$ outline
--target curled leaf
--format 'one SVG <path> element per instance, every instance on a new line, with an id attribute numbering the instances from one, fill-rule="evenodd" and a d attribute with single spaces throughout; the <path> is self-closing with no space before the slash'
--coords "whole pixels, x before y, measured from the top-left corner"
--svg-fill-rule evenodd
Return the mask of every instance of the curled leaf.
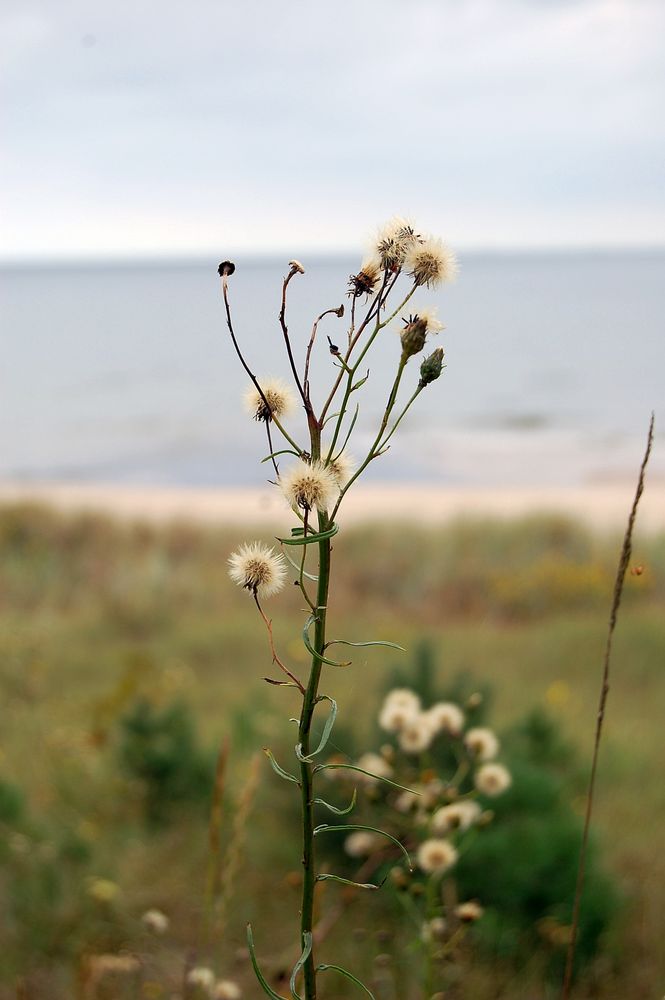
<path id="1" fill-rule="evenodd" d="M 349 972 L 340 966 L 329 964 L 322 964 L 317 967 L 317 971 L 322 971 L 320 972 L 331 970 L 336 971 L 360 987 L 371 1000 L 376 1000 L 373 993 L 358 979 Z"/>
<path id="2" fill-rule="evenodd" d="M 398 847 L 403 854 L 407 862 L 410 871 L 413 871 L 410 857 L 402 843 L 390 834 L 385 831 L 369 826 L 353 824 L 336 825 L 323 823 L 313 829 L 314 836 L 324 832 L 351 831 L 365 831 L 375 833 L 386 838 Z"/>
<path id="3" fill-rule="evenodd" d="M 301 955 L 295 964 L 290 979 L 290 988 L 294 1000 L 302 1000 L 296 989 L 296 984 L 297 976 L 307 960 L 312 950 L 312 936 L 311 932 L 304 932 L 303 937 L 304 947 Z"/>
<path id="4" fill-rule="evenodd" d="M 254 972 L 259 983 L 265 994 L 273 1000 L 287 1000 L 279 994 L 278 994 L 269 986 L 258 965 L 256 957 L 251 924 L 247 924 L 247 936 L 248 948 Z"/>

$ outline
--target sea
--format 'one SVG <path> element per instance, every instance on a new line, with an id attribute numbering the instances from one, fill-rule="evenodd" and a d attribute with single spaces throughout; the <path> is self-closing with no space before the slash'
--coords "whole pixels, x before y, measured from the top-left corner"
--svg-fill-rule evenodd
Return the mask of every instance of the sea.
<path id="1" fill-rule="evenodd" d="M 362 366 L 368 381 L 353 394 L 359 412 L 348 450 L 361 460 L 376 432 L 400 354 L 399 333 L 403 316 L 434 304 L 445 329 L 429 341 L 444 348 L 446 366 L 440 379 L 422 393 L 393 438 L 390 449 L 366 470 L 367 480 L 497 488 L 582 485 L 634 478 L 642 455 L 650 413 L 656 411 L 656 437 L 650 476 L 665 477 L 665 251 L 462 253 L 459 280 L 437 292 L 420 291 L 380 334 Z M 256 485 L 271 477 L 264 426 L 253 421 L 241 403 L 248 381 L 233 350 L 226 323 L 216 258 L 189 260 L 4 265 L 0 270 L 0 311 L 2 362 L 0 369 L 0 480 L 18 482 L 105 482 L 150 485 Z M 301 366 L 314 319 L 326 310 L 344 305 L 345 316 L 328 315 L 321 321 L 311 363 L 314 405 L 324 398 L 336 372 L 327 339 L 344 348 L 349 315 L 348 278 L 360 264 L 351 257 L 303 259 L 305 274 L 294 277 L 288 291 L 287 322 L 297 366 Z M 286 259 L 240 258 L 230 284 L 232 320 L 246 362 L 259 377 L 290 377 L 278 316 Z M 410 360 L 402 383 L 406 399 L 418 382 L 418 359 Z M 305 443 L 305 419 L 298 411 L 287 425 L 293 437 Z"/>

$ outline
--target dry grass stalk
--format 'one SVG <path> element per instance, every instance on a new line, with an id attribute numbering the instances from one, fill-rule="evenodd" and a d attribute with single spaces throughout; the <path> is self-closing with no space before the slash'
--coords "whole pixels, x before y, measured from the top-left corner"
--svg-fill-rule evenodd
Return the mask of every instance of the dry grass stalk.
<path id="1" fill-rule="evenodd" d="M 646 448 L 641 465 L 635 494 L 624 536 L 616 575 L 603 662 L 602 681 L 596 726 L 591 769 L 586 799 L 585 817 L 575 893 L 571 930 L 568 948 L 561 1000 L 568 1000 L 572 985 L 574 962 L 585 873 L 585 868 L 595 788 L 599 751 L 609 688 L 611 649 L 626 575 L 632 551 L 632 538 L 638 507 L 644 488 L 645 474 L 652 447 L 654 428 L 654 414 L 652 413 L 648 431 Z"/>

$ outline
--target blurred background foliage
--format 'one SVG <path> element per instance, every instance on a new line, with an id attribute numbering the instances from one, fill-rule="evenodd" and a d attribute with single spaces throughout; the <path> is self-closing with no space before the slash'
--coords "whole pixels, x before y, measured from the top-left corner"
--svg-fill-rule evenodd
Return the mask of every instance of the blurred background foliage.
<path id="1" fill-rule="evenodd" d="M 0 679 L 4 705 L 0 762 L 0 996 L 60 999 L 85 994 L 80 973 L 92 955 L 132 953 L 141 956 L 144 996 L 171 997 L 187 963 L 204 961 L 254 991 L 244 945 L 244 924 L 253 920 L 259 952 L 277 984 L 294 960 L 290 950 L 298 907 L 297 797 L 263 765 L 258 790 L 248 792 L 252 753 L 267 743 L 286 767 L 294 742 L 285 719 L 296 712 L 293 693 L 270 688 L 260 679 L 271 671 L 266 637 L 246 596 L 227 581 L 226 560 L 240 533 L 181 524 L 162 526 L 114 522 L 96 515 L 64 515 L 42 507 L 21 505 L 0 509 Z M 353 757 L 386 741 L 375 725 L 381 694 L 394 683 L 413 687 L 428 702 L 483 692 L 478 716 L 499 730 L 515 786 L 493 806 L 497 817 L 462 860 L 455 874 L 462 891 L 488 907 L 461 962 L 458 996 L 521 998 L 556 995 L 547 984 L 558 972 L 575 868 L 607 613 L 618 549 L 616 539 L 598 536 L 567 520 L 542 516 L 513 522 L 462 522 L 430 531 L 381 526 L 339 533 L 334 552 L 333 635 L 355 640 L 380 638 L 400 642 L 412 651 L 399 662 L 384 650 L 359 650 L 352 668 L 327 668 L 324 689 L 340 703 L 340 722 L 332 735 L 338 751 Z M 654 997 L 665 973 L 662 950 L 663 917 L 659 889 L 665 871 L 653 837 L 663 818 L 662 755 L 655 707 L 665 696 L 663 606 L 665 591 L 665 536 L 637 539 L 634 558 L 645 570 L 627 581 L 623 622 L 616 637 L 614 677 L 598 792 L 595 843 L 586 899 L 576 997 Z M 402 940 L 394 891 L 361 896 L 354 896 L 323 944 L 332 959 L 349 962 L 385 998 L 414 959 Z M 271 605 L 277 646 L 295 670 L 306 668 L 296 588 Z M 210 899 L 211 838 L 219 838 L 223 857 L 232 842 L 240 872 L 219 898 Z M 170 919 L 169 933 L 157 940 L 140 920 L 149 908 L 160 908 Z M 344 866 L 341 838 L 328 838 L 324 861 Z M 214 777 L 223 740 L 231 746 L 222 788 Z M 213 829 L 208 821 L 215 788 L 222 794 L 223 814 Z M 326 885 L 326 898 L 347 900 L 344 890 Z M 343 984 L 330 982 L 335 996 L 346 996 Z"/>

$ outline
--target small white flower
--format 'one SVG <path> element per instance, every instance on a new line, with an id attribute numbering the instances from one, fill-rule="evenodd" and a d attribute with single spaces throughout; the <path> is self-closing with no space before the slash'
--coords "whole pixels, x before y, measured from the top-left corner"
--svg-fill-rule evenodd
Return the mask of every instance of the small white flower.
<path id="1" fill-rule="evenodd" d="M 422 752 L 428 748 L 432 741 L 434 734 L 431 724 L 426 715 L 422 714 L 412 717 L 399 731 L 398 740 L 400 748 L 406 752 L 413 754 Z"/>
<path id="2" fill-rule="evenodd" d="M 433 237 L 429 237 L 421 242 L 413 242 L 404 259 L 404 267 L 414 278 L 417 285 L 425 285 L 429 287 L 435 287 L 443 282 L 454 280 L 458 272 L 458 265 L 454 254 L 441 240 Z"/>
<path id="3" fill-rule="evenodd" d="M 512 779 L 509 771 L 502 765 L 498 763 L 489 763 L 481 766 L 475 774 L 474 779 L 475 785 L 479 792 L 487 796 L 494 797 L 499 795 L 509 788 L 512 783 Z"/>
<path id="4" fill-rule="evenodd" d="M 484 911 L 482 906 L 474 901 L 468 901 L 460 903 L 453 911 L 460 921 L 465 922 L 474 922 L 482 917 Z"/>
<path id="5" fill-rule="evenodd" d="M 448 840 L 432 838 L 423 842 L 417 850 L 417 862 L 420 868 L 427 874 L 442 873 L 451 868 L 457 861 L 458 853 L 453 845 Z"/>
<path id="6" fill-rule="evenodd" d="M 165 934 L 169 928 L 170 922 L 168 917 L 164 913 L 157 909 L 150 909 L 141 916 L 141 921 L 146 928 L 153 933 L 160 935 Z"/>
<path id="7" fill-rule="evenodd" d="M 199 987 L 204 990 L 211 992 L 215 985 L 215 976 L 212 970 L 206 967 L 193 967 L 187 974 L 186 981 L 189 985 Z"/>
<path id="8" fill-rule="evenodd" d="M 356 773 L 359 781 L 369 785 L 375 785 L 379 783 L 379 778 L 389 778 L 393 775 L 393 770 L 389 763 L 381 756 L 374 753 L 369 752 L 362 755 L 356 763 L 357 766 L 376 775 L 376 778 L 357 772 Z"/>
<path id="9" fill-rule="evenodd" d="M 285 474 L 280 475 L 279 484 L 283 493 L 291 507 L 309 511 L 314 508 L 325 512 L 339 491 L 339 487 L 331 471 L 320 462 L 314 461 L 310 463 L 301 460 Z"/>
<path id="10" fill-rule="evenodd" d="M 265 422 L 270 421 L 273 417 L 279 420 L 289 415 L 295 407 L 294 397 L 289 387 L 279 379 L 273 378 L 257 379 L 263 394 L 263 398 L 254 384 L 250 385 L 245 392 L 244 399 L 245 408 L 255 420 Z"/>
<path id="11" fill-rule="evenodd" d="M 433 814 L 431 822 L 432 830 L 438 834 L 446 834 L 456 830 L 465 831 L 480 818 L 481 810 L 476 801 L 463 800 L 442 807 Z"/>
<path id="12" fill-rule="evenodd" d="M 431 721 L 434 731 L 437 732 L 444 731 L 452 735 L 456 736 L 460 735 L 464 726 L 465 718 L 463 711 L 455 704 L 451 702 L 439 702 L 427 710 L 426 714 Z"/>
<path id="13" fill-rule="evenodd" d="M 229 559 L 229 575 L 233 581 L 243 588 L 247 589 L 255 596 L 260 598 L 269 597 L 282 589 L 287 571 L 283 555 L 275 553 L 273 549 L 258 542 L 241 545 L 239 550 L 231 555 Z"/>
<path id="14" fill-rule="evenodd" d="M 359 830 L 350 834 L 344 841 L 344 848 L 346 853 L 351 857 L 357 858 L 369 856 L 373 851 L 377 849 L 381 842 L 380 836 L 369 831 Z"/>
<path id="15" fill-rule="evenodd" d="M 213 1000 L 240 1000 L 242 993 L 240 987 L 234 982 L 230 980 L 219 980 L 215 985 L 213 995 Z"/>
<path id="16" fill-rule="evenodd" d="M 470 754 L 478 760 L 485 761 L 493 759 L 498 753 L 500 746 L 499 741 L 493 731 L 488 728 L 478 727 L 467 730 L 464 741 L 466 747 Z"/>

